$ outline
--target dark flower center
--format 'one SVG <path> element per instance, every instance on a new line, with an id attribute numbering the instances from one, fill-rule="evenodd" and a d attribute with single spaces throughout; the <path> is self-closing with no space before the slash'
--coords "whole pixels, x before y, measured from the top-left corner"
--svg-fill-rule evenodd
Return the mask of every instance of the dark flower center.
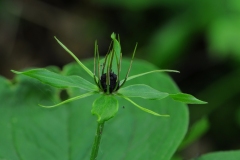
<path id="1" fill-rule="evenodd" d="M 119 82 L 117 82 L 117 75 L 113 73 L 115 72 L 110 72 L 110 81 L 109 92 L 112 93 L 114 91 L 119 89 Z M 107 88 L 106 79 L 107 81 L 106 73 L 105 73 L 103 74 L 102 74 L 100 82 L 104 92 L 107 92 Z"/>

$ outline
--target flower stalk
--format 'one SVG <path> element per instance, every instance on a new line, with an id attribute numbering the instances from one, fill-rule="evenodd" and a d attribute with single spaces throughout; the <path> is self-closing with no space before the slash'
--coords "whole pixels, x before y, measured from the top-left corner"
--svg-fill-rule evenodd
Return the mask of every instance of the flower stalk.
<path id="1" fill-rule="evenodd" d="M 99 148 L 102 135 L 104 127 L 104 122 L 100 123 L 98 123 L 95 137 L 93 146 L 92 147 L 91 155 L 90 160 L 96 160 L 97 158 Z"/>

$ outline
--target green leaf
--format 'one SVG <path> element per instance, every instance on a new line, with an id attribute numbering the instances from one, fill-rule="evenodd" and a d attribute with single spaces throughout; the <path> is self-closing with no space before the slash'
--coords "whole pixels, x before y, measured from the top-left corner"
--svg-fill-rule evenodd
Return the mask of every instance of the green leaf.
<path id="1" fill-rule="evenodd" d="M 108 120 L 113 117 L 114 117 L 118 110 L 118 101 L 113 97 L 115 96 L 109 95 L 102 95 L 102 96 L 95 100 L 93 104 L 91 112 L 98 117 L 98 123 L 102 123 Z"/>
<path id="2" fill-rule="evenodd" d="M 238 150 L 239 151 L 235 150 L 237 151 L 230 151 L 216 152 L 210 153 L 203 155 L 198 158 L 195 159 L 197 160 L 239 160 L 240 158 L 240 151 Z"/>
<path id="3" fill-rule="evenodd" d="M 29 160 L 33 159 L 37 160 L 44 159 L 54 159 L 63 160 L 68 158 L 67 153 L 69 152 L 63 146 L 68 144 L 65 138 L 66 136 L 66 125 L 62 123 L 66 115 L 63 110 L 55 109 L 51 112 L 47 109 L 43 109 L 36 104 L 43 99 L 47 101 L 50 100 L 57 101 L 57 90 L 50 86 L 48 86 L 36 81 L 29 81 L 29 78 L 24 76 L 17 76 L 17 83 L 14 85 L 10 83 L 6 80 L 0 77 L 0 99 L 1 103 L 0 108 L 0 126 L 1 130 L 0 135 L 0 159 L 21 160 Z"/>
<path id="4" fill-rule="evenodd" d="M 131 76 L 128 77 L 127 80 L 128 81 L 133 79 L 139 77 L 152 73 L 159 72 L 172 72 L 179 73 L 179 71 L 173 70 L 155 70 L 147 72 L 146 72 Z M 122 84 L 124 80 L 121 80 L 120 84 Z"/>
<path id="5" fill-rule="evenodd" d="M 37 79 L 43 83 L 59 88 L 64 88 L 73 87 L 80 88 L 84 90 L 93 91 L 98 91 L 98 87 L 97 86 L 82 78 L 78 76 L 64 76 L 48 70 L 44 69 L 31 69 L 33 70 L 23 71 L 25 72 L 20 72 L 12 70 L 13 73 L 26 75 L 27 76 Z"/>
<path id="6" fill-rule="evenodd" d="M 169 95 L 173 100 L 189 104 L 206 104 L 207 102 L 202 101 L 189 94 L 182 93 L 179 93 L 175 94 L 169 94 Z"/>
<path id="7" fill-rule="evenodd" d="M 91 70 L 89 70 L 77 57 L 73 54 L 75 53 L 73 53 L 62 43 L 55 37 L 54 37 L 56 40 L 64 49 L 66 51 L 70 54 L 81 67 L 93 78 L 94 76 Z"/>
<path id="8" fill-rule="evenodd" d="M 148 113 L 152 114 L 156 116 L 162 116 L 169 117 L 169 115 L 162 115 L 150 110 L 143 107 L 142 107 L 134 102 L 130 99 L 128 97 L 122 96 L 122 97 L 131 103 L 135 106 L 144 111 Z"/>
<path id="9" fill-rule="evenodd" d="M 137 85 L 132 85 L 122 88 L 119 89 L 118 92 L 119 93 L 127 97 L 138 97 L 146 99 L 162 99 L 168 96 L 170 94 L 162 92 L 161 92 L 152 88 L 153 87 L 148 86 L 144 84 L 135 84 Z"/>

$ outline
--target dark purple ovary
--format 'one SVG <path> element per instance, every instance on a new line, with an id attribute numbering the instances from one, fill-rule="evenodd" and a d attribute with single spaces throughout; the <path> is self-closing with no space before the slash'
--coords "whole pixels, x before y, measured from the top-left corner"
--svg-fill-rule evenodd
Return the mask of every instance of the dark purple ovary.
<path id="1" fill-rule="evenodd" d="M 116 90 L 120 89 L 119 88 L 119 83 L 117 81 L 117 76 L 118 75 L 114 74 L 114 72 L 110 72 L 110 83 L 109 92 L 112 93 L 116 87 Z M 104 92 L 107 92 L 106 77 L 106 73 L 105 73 L 103 74 L 102 74 L 100 82 Z M 116 86 L 117 84 L 117 88 Z"/>

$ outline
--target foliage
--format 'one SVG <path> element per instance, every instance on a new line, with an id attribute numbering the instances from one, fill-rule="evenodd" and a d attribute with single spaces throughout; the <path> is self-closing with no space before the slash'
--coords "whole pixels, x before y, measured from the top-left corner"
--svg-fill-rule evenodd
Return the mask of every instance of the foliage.
<path id="1" fill-rule="evenodd" d="M 96 126 L 96 118 L 90 114 L 92 103 L 99 96 L 94 96 L 65 104 L 63 106 L 50 109 L 46 109 L 38 106 L 37 103 L 55 103 L 59 101 L 57 94 L 59 91 L 51 87 L 29 79 L 20 75 L 15 78 L 16 84 L 11 84 L 7 79 L 1 78 L 1 100 L 5 103 L 0 108 L 1 125 L 0 140 L 2 142 L 0 146 L 0 157 L 2 158 L 15 160 L 22 159 L 88 159 L 89 157 Z M 169 114 L 170 118 L 163 118 L 144 113 L 138 110 L 130 103 L 122 99 L 118 99 L 119 103 L 119 110 L 115 118 L 110 121 L 106 124 L 99 153 L 99 159 L 109 160 L 110 159 L 155 159 L 158 157 L 165 160 L 171 158 L 182 140 L 187 130 L 188 122 L 188 112 L 185 104 L 173 101 L 169 98 L 159 101 L 148 101 L 137 98 L 134 101 L 150 109 L 160 113 Z M 160 72 L 159 74 L 149 74 L 147 79 L 143 78 L 134 79 L 129 81 L 128 85 L 136 84 L 143 81 L 152 87 L 162 90 L 166 92 L 175 93 L 179 92 L 176 86 L 169 76 Z M 75 64 L 70 64 L 65 66 L 62 72 L 66 75 L 80 75 L 90 81 L 91 77 Z M 131 74 L 136 74 L 149 71 L 157 68 L 147 62 L 135 60 Z M 77 88 L 67 89 L 70 97 L 85 93 Z M 127 67 L 130 61 L 124 59 L 122 63 L 123 71 L 127 71 Z M 93 64 L 92 59 L 83 63 L 90 68 Z M 8 97 L 12 101 L 3 101 Z"/>
<path id="2" fill-rule="evenodd" d="M 239 59 L 240 55 L 238 42 L 239 36 L 240 1 L 236 0 L 225 1 L 213 0 L 198 0 L 194 1 L 184 0 L 178 1 L 174 0 L 146 1 L 119 1 L 93 0 L 82 3 L 75 1 L 34 1 L 30 3 L 23 1 L 17 3 L 4 0 L 0 1 L 0 31 L 1 35 L 0 40 L 1 49 L 0 68 L 1 74 L 12 79 L 13 74 L 8 70 L 22 68 L 30 66 L 45 66 L 51 64 L 62 66 L 71 60 L 65 52 L 60 50 L 51 36 L 56 34 L 60 39 L 69 40 L 64 42 L 80 58 L 92 56 L 92 43 L 95 38 L 101 38 L 101 46 L 100 51 L 107 48 L 105 37 L 109 34 L 109 30 L 114 30 L 120 33 L 125 46 L 124 51 L 130 52 L 135 42 L 139 41 L 138 57 L 154 64 L 158 67 L 151 69 L 168 68 L 173 68 L 181 71 L 181 74 L 172 75 L 175 81 L 183 91 L 194 95 L 209 102 L 206 106 L 190 106 L 190 121 L 188 133 L 175 155 L 183 159 L 195 158 L 204 153 L 214 151 L 232 150 L 239 148 L 240 116 L 239 102 L 240 80 Z M 20 93 L 14 99 L 9 94 L 1 95 L 1 102 L 0 107 L 11 102 L 6 102 L 10 96 L 17 105 L 20 100 L 14 100 L 21 97 L 24 87 Z M 51 105 L 60 102 L 54 98 L 55 92 L 48 101 L 49 96 L 36 101 L 41 104 Z M 119 111 L 116 116 L 123 110 L 127 110 L 129 104 L 123 107 L 119 101 Z M 137 101 L 133 97 L 134 101 L 148 109 L 148 105 Z M 0 124 L 5 123 L 3 112 L 0 118 Z M 1 139 L 0 146 L 7 146 L 5 141 Z M 31 87 L 43 93 L 35 84 Z M 78 95 L 79 94 L 71 94 L 61 100 Z M 56 92 L 62 96 L 65 92 Z M 12 114 L 13 109 L 5 114 Z M 140 78 L 141 83 L 147 80 Z M 194 143 L 206 145 L 190 145 Z M 14 81 L 14 86 L 20 85 Z M 40 88 L 45 90 L 45 84 Z M 58 70 L 52 69 L 49 70 L 58 72 Z M 131 81 L 125 85 L 131 85 Z M 5 89 L 1 88 L 0 93 Z M 158 113 L 165 113 L 160 110 Z M 161 87 L 157 89 L 163 91 Z M 67 89 L 69 93 L 73 91 Z M 92 78 L 87 80 L 91 82 Z M 58 108 L 66 108 L 63 106 Z M 210 148 L 204 146 L 211 146 Z"/>

